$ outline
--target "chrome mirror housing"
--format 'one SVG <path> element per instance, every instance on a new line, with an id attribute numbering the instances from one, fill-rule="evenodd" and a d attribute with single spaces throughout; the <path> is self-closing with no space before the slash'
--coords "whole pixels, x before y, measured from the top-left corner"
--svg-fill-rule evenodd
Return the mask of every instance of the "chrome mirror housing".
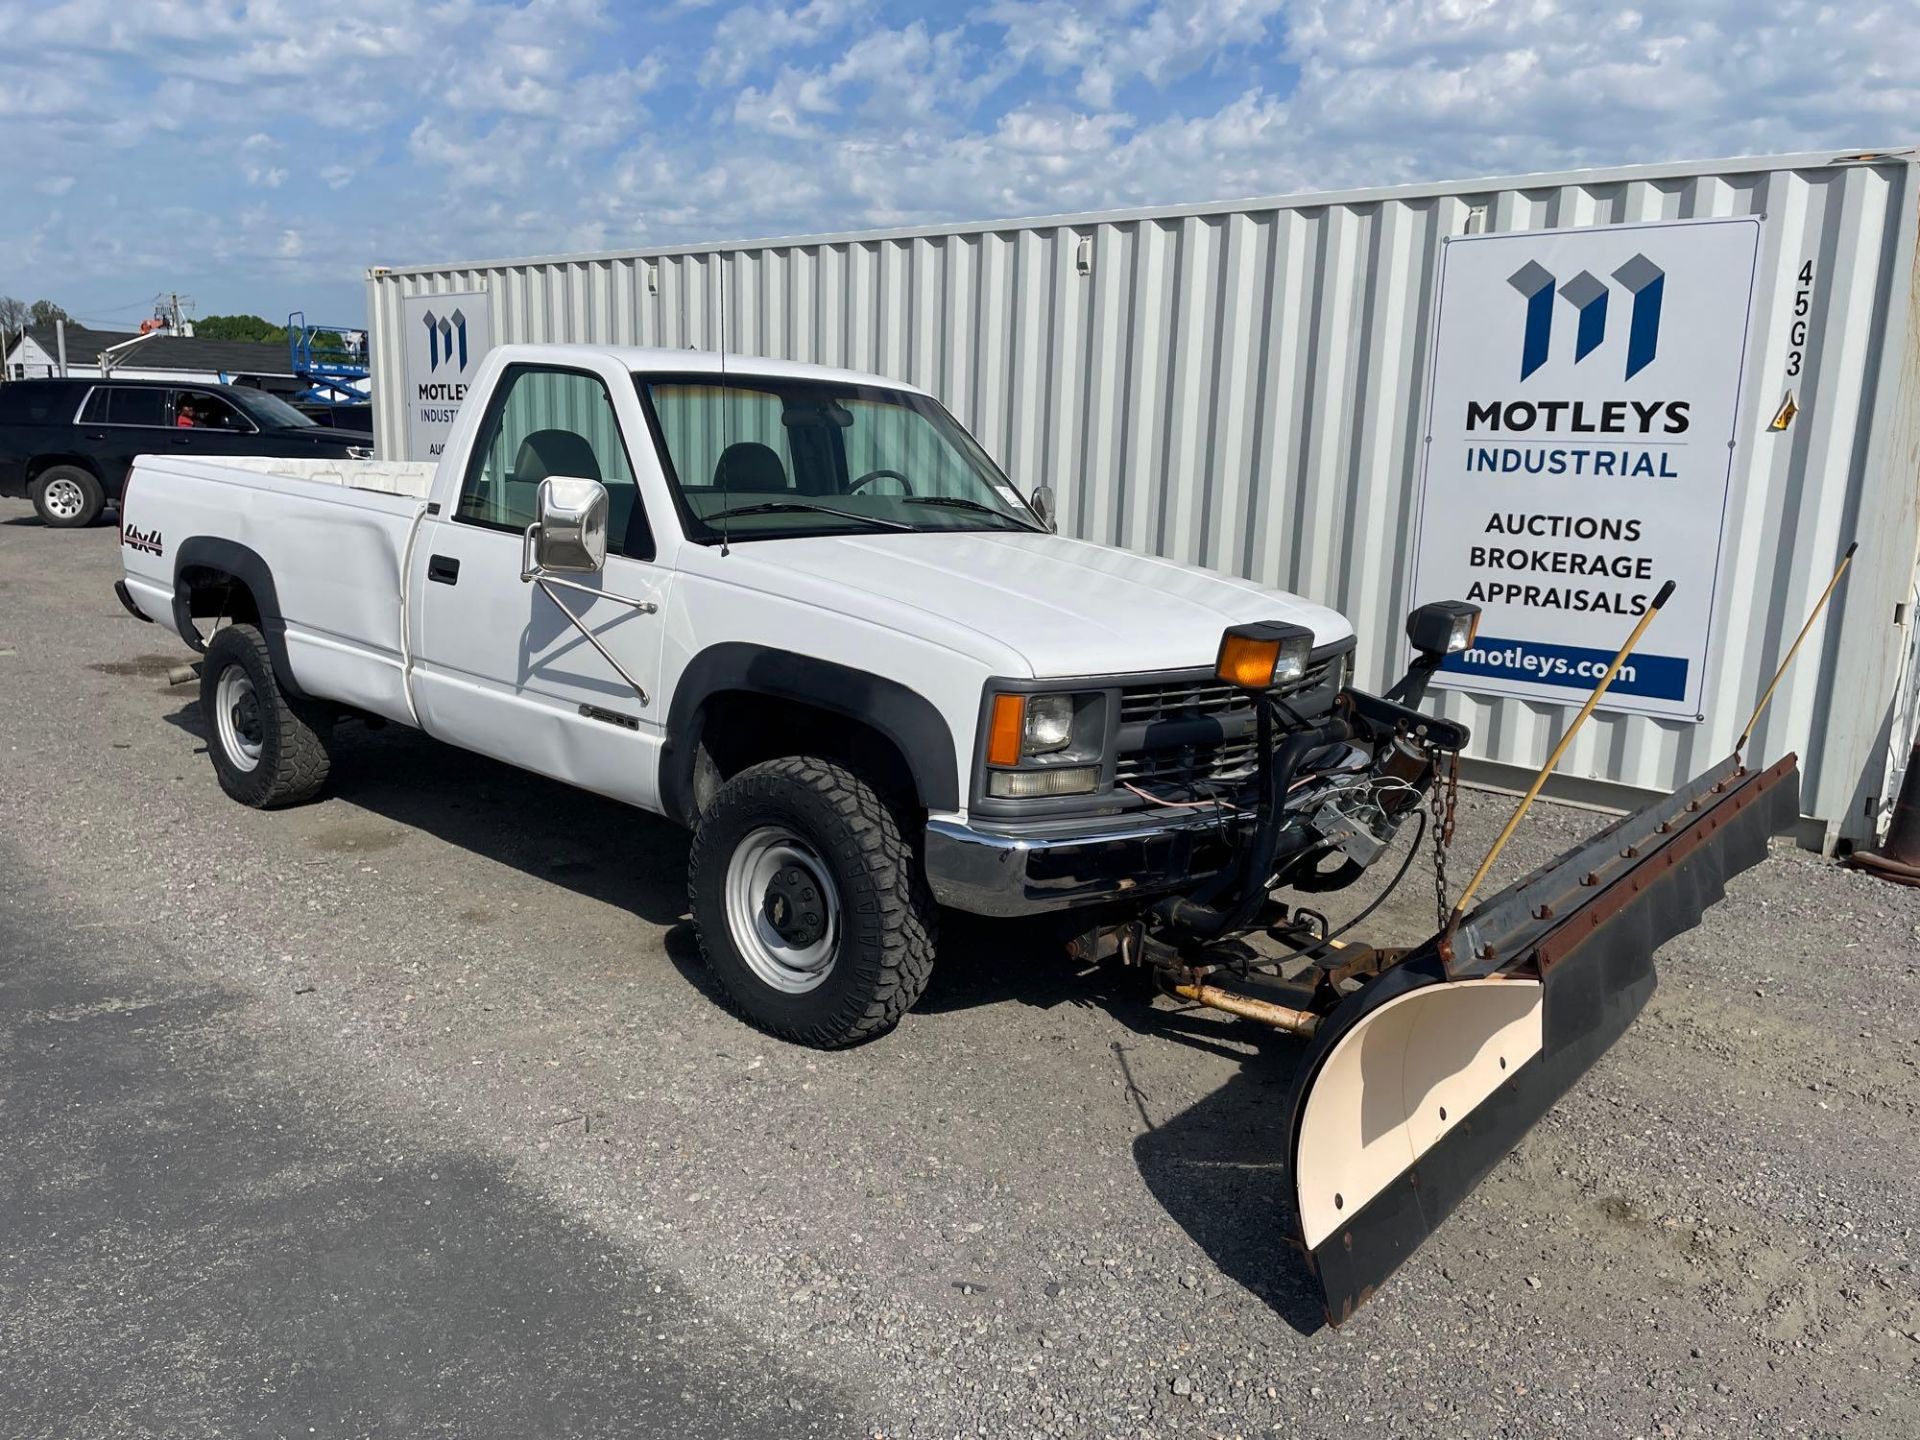
<path id="1" fill-rule="evenodd" d="M 1048 531 L 1055 531 L 1057 527 L 1057 514 L 1055 506 L 1055 493 L 1052 487 L 1043 484 L 1035 488 L 1029 499 L 1029 506 Z"/>
<path id="2" fill-rule="evenodd" d="M 537 524 L 530 529 L 535 569 L 560 573 L 596 573 L 602 569 L 607 554 L 607 523 L 610 503 L 607 490 L 599 480 L 570 476 L 549 476 L 541 481 L 537 494 Z"/>

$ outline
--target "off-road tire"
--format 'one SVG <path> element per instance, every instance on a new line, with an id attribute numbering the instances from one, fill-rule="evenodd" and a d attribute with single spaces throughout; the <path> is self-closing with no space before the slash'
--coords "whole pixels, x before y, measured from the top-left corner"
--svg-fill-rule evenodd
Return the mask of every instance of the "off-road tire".
<path id="1" fill-rule="evenodd" d="M 720 788 L 700 818 L 693 842 L 689 871 L 691 911 L 703 958 L 736 1015 L 781 1039 L 826 1050 L 857 1044 L 890 1030 L 921 996 L 928 984 L 935 953 L 936 909 L 918 858 L 893 807 L 862 777 L 834 761 L 804 756 L 777 759 L 745 769 Z M 838 890 L 841 918 L 838 945 L 825 979 L 805 994 L 785 993 L 760 978 L 741 955 L 727 920 L 726 883 L 733 852 L 757 830 L 769 825 L 786 828 L 805 840 L 823 862 Z"/>
<path id="2" fill-rule="evenodd" d="M 266 809 L 298 804 L 314 797 L 325 785 L 331 765 L 325 737 L 331 719 L 320 707 L 287 694 L 277 682 L 269 650 L 259 629 L 249 624 L 233 624 L 217 631 L 208 645 L 202 666 L 201 706 L 208 728 L 208 750 L 222 790 L 245 806 Z M 250 770 L 228 751 L 218 713 L 221 676 L 235 667 L 251 682 L 257 708 L 260 755 Z"/>
<path id="3" fill-rule="evenodd" d="M 105 507 L 105 494 L 99 480 L 85 468 L 69 465 L 55 465 L 48 468 L 35 477 L 29 488 L 29 496 L 42 522 L 50 528 L 82 528 L 96 522 Z M 55 489 L 57 495 L 70 495 L 76 488 L 81 496 L 78 509 L 49 504 L 48 489 Z"/>

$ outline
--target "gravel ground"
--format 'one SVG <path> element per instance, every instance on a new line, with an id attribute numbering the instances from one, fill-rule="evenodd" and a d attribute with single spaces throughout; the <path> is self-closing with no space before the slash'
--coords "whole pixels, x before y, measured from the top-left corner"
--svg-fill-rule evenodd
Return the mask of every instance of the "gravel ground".
<path id="1" fill-rule="evenodd" d="M 1298 1051 L 1237 1021 L 1178 1011 L 1124 973 L 1081 974 L 1019 929 L 949 918 L 932 992 L 894 1034 L 851 1053 L 820 1055 L 767 1040 L 713 1004 L 684 919 L 684 836 L 662 822 L 395 730 L 342 729 L 328 797 L 299 811 L 259 814 L 225 801 L 213 780 L 193 693 L 163 683 L 184 647 L 119 611 L 113 531 L 46 532 L 17 501 L 0 501 L 0 982 L 0 1407 L 7 1434 L 825 1434 L 869 1436 L 1911 1436 L 1919 1432 L 1920 896 L 1782 849 L 1661 957 L 1662 987 L 1637 1025 L 1348 1327 L 1324 1331 L 1277 1232 L 1281 1099 Z M 1543 806 L 1502 868 L 1517 873 L 1598 826 L 1590 812 Z M 1370 926 L 1376 940 L 1411 942 L 1431 923 L 1431 876 L 1422 865 Z M 1488 843 L 1507 802 L 1465 793 L 1461 861 Z M 315 1234 L 357 1266 L 294 1263 Z M 253 1308 L 190 1299 L 204 1283 Z M 442 1358 L 398 1357 L 409 1334 Z"/>

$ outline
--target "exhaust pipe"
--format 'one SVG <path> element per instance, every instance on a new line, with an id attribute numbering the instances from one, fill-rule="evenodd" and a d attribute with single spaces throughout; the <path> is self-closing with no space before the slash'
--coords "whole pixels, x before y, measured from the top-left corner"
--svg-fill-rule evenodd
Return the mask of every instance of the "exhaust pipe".
<path id="1" fill-rule="evenodd" d="M 197 682 L 202 676 L 202 663 L 197 661 L 189 664 L 172 667 L 165 675 L 169 687 L 176 687 Z"/>

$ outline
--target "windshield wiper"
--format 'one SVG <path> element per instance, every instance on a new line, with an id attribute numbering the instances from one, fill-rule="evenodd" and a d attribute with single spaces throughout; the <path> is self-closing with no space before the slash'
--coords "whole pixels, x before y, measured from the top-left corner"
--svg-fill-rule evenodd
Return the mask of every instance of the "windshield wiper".
<path id="1" fill-rule="evenodd" d="M 757 514 L 799 512 L 813 512 L 831 515 L 876 527 L 911 532 L 917 528 L 907 523 L 815 503 L 799 501 L 769 501 L 724 509 L 701 517 L 704 523 L 710 524 L 714 521 Z"/>
<path id="2" fill-rule="evenodd" d="M 969 498 L 954 496 L 931 495 L 904 497 L 900 503 L 912 505 L 932 505 L 963 509 L 992 516 L 1010 522 L 1020 529 L 1038 532 L 1039 528 L 1011 513 Z"/>

